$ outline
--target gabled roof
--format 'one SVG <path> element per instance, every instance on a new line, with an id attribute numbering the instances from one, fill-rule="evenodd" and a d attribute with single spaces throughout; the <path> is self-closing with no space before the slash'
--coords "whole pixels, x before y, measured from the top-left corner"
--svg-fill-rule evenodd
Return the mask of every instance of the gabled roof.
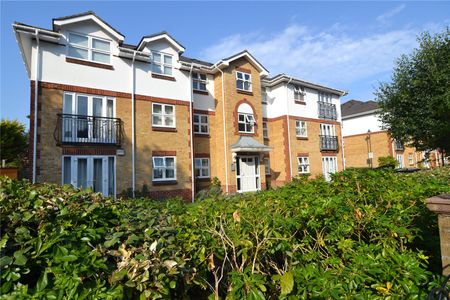
<path id="1" fill-rule="evenodd" d="M 267 152 L 271 151 L 272 148 L 263 144 L 259 143 L 258 141 L 251 137 L 247 136 L 240 136 L 237 142 L 231 146 L 232 151 L 235 152 Z"/>
<path id="2" fill-rule="evenodd" d="M 186 48 L 182 45 L 176 40 L 167 32 L 166 31 L 162 31 L 162 32 L 155 33 L 150 35 L 143 36 L 138 44 L 136 49 L 138 50 L 142 50 L 146 43 L 154 41 L 161 39 L 165 39 L 166 40 L 176 48 L 178 52 L 184 52 Z"/>
<path id="3" fill-rule="evenodd" d="M 53 30 L 55 31 L 64 25 L 83 21 L 88 20 L 92 20 L 107 31 L 121 42 L 124 40 L 125 36 L 118 31 L 98 16 L 92 11 L 89 11 L 81 13 L 72 15 L 53 19 Z"/>
<path id="4" fill-rule="evenodd" d="M 220 61 L 213 65 L 213 67 L 217 67 L 219 68 L 222 66 L 228 66 L 231 62 L 240 58 L 245 57 L 260 71 L 260 75 L 263 76 L 268 76 L 269 72 L 259 61 L 250 54 L 248 50 L 244 50 L 231 56 L 220 60 Z"/>
<path id="5" fill-rule="evenodd" d="M 375 112 L 378 108 L 378 104 L 377 102 L 372 100 L 365 102 L 353 99 L 346 102 L 341 105 L 341 109 L 342 117 L 357 115 L 361 115 L 365 113 L 371 113 Z"/>
<path id="6" fill-rule="evenodd" d="M 266 78 L 262 80 L 265 85 L 270 86 L 270 87 L 275 86 L 281 83 L 288 82 L 293 84 L 297 84 L 303 86 L 308 87 L 337 95 L 341 96 L 345 96 L 347 93 L 347 91 L 345 91 L 325 86 L 321 84 L 319 84 L 289 76 L 285 74 L 279 74 L 271 78 Z"/>

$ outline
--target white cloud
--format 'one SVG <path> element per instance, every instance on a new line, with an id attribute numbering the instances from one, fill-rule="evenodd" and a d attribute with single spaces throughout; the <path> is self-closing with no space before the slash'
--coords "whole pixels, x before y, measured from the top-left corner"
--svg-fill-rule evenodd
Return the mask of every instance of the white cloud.
<path id="1" fill-rule="evenodd" d="M 412 29 L 395 30 L 382 33 L 375 33 L 360 37 L 351 37 L 341 30 L 336 30 L 340 25 L 333 26 L 329 29 L 321 32 L 314 32 L 307 27 L 292 23 L 280 32 L 266 33 L 236 34 L 225 38 L 204 50 L 203 57 L 214 62 L 222 58 L 227 57 L 244 49 L 248 50 L 274 75 L 278 73 L 284 73 L 308 80 L 326 84 L 331 84 L 337 88 L 344 88 L 349 84 L 392 70 L 394 60 L 402 54 L 410 51 L 416 44 L 416 34 L 420 31 Z"/>
<path id="2" fill-rule="evenodd" d="M 380 15 L 376 18 L 377 21 L 383 24 L 386 24 L 388 21 L 390 19 L 401 12 L 406 6 L 405 4 L 401 4 L 388 11 L 387 12 Z"/>

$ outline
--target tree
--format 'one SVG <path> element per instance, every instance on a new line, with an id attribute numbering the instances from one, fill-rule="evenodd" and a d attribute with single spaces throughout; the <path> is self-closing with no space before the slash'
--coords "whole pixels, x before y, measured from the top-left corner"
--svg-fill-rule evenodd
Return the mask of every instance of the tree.
<path id="1" fill-rule="evenodd" d="M 444 153 L 449 153 L 450 147 L 450 31 L 448 26 L 444 31 L 433 36 L 426 32 L 418 37 L 419 47 L 408 55 L 403 55 L 397 60 L 390 83 L 381 83 L 375 93 L 381 109 L 380 119 L 393 138 L 416 147 L 420 151 L 439 149 L 444 157 Z"/>
<path id="2" fill-rule="evenodd" d="M 1 160 L 6 160 L 7 165 L 10 166 L 20 167 L 22 164 L 27 152 L 27 141 L 28 139 L 25 125 L 16 120 L 0 120 L 0 156 Z"/>

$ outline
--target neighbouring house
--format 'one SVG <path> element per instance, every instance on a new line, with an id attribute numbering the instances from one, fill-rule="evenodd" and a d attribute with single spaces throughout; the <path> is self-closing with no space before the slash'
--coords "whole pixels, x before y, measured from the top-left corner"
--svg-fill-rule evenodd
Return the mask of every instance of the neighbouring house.
<path id="1" fill-rule="evenodd" d="M 272 186 L 279 186 L 302 174 L 313 176 L 322 175 L 328 180 L 331 173 L 343 169 L 340 99 L 347 92 L 281 74 L 269 78 L 269 71 L 246 50 L 213 63 L 183 56 L 184 46 L 166 32 L 143 36 L 137 45 L 125 44 L 126 37 L 91 11 L 71 16 L 53 19 L 52 29 L 45 29 L 19 23 L 13 25 L 19 47 L 30 81 L 30 160 L 29 177 L 35 182 L 50 182 L 73 185 L 77 187 L 92 187 L 94 191 L 113 196 L 129 189 L 136 191 L 147 185 L 149 197 L 158 198 L 180 196 L 192 202 L 196 192 L 209 186 L 211 178 L 218 177 L 225 193 L 256 191 Z"/>
<path id="2" fill-rule="evenodd" d="M 345 163 L 345 168 L 354 167 L 378 167 L 378 157 L 392 156 L 397 160 L 399 168 L 434 167 L 439 166 L 438 154 L 436 150 L 430 151 L 428 159 L 423 151 L 418 151 L 413 147 L 407 146 L 392 138 L 387 131 L 383 128 L 382 123 L 377 116 L 379 110 L 377 101 L 366 101 L 350 100 L 341 105 L 343 127 L 342 132 L 344 141 Z"/>

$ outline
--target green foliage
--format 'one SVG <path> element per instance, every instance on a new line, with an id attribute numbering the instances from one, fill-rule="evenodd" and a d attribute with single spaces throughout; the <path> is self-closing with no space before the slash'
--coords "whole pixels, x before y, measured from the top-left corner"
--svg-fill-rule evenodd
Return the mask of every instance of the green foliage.
<path id="1" fill-rule="evenodd" d="M 392 76 L 392 82 L 381 84 L 375 93 L 379 102 L 382 111 L 380 117 L 395 139 L 405 142 L 409 142 L 420 150 L 426 150 L 438 148 L 447 153 L 450 151 L 450 90 L 447 85 L 450 80 L 450 29 L 446 28 L 442 33 L 432 36 L 428 33 L 424 33 L 418 38 L 419 48 L 414 50 L 410 55 L 403 55 L 398 60 Z"/>
<path id="2" fill-rule="evenodd" d="M 378 160 L 379 167 L 395 168 L 398 164 L 398 162 L 394 157 L 390 156 L 386 156 L 384 157 L 379 157 Z"/>
<path id="3" fill-rule="evenodd" d="M 1 155 L 0 160 L 6 160 L 7 166 L 16 167 L 20 167 L 22 164 L 26 154 L 27 148 L 27 135 L 25 125 L 16 120 L 0 120 L 0 153 Z"/>
<path id="4" fill-rule="evenodd" d="M 424 199 L 443 192 L 450 192 L 450 168 L 399 175 L 388 169 L 351 170 L 334 175 L 331 183 L 303 178 L 275 190 L 227 197 L 212 197 L 188 206 L 180 198 L 162 202 L 155 202 L 145 198 L 113 201 L 98 194 L 45 184 L 34 186 L 25 181 L 16 181 L 0 178 L 1 255 L 0 262 L 1 298 L 156 299 L 160 298 L 187 299 L 225 298 L 230 299 L 389 298 L 417 298 L 441 281 L 437 217 L 426 208 Z"/>

